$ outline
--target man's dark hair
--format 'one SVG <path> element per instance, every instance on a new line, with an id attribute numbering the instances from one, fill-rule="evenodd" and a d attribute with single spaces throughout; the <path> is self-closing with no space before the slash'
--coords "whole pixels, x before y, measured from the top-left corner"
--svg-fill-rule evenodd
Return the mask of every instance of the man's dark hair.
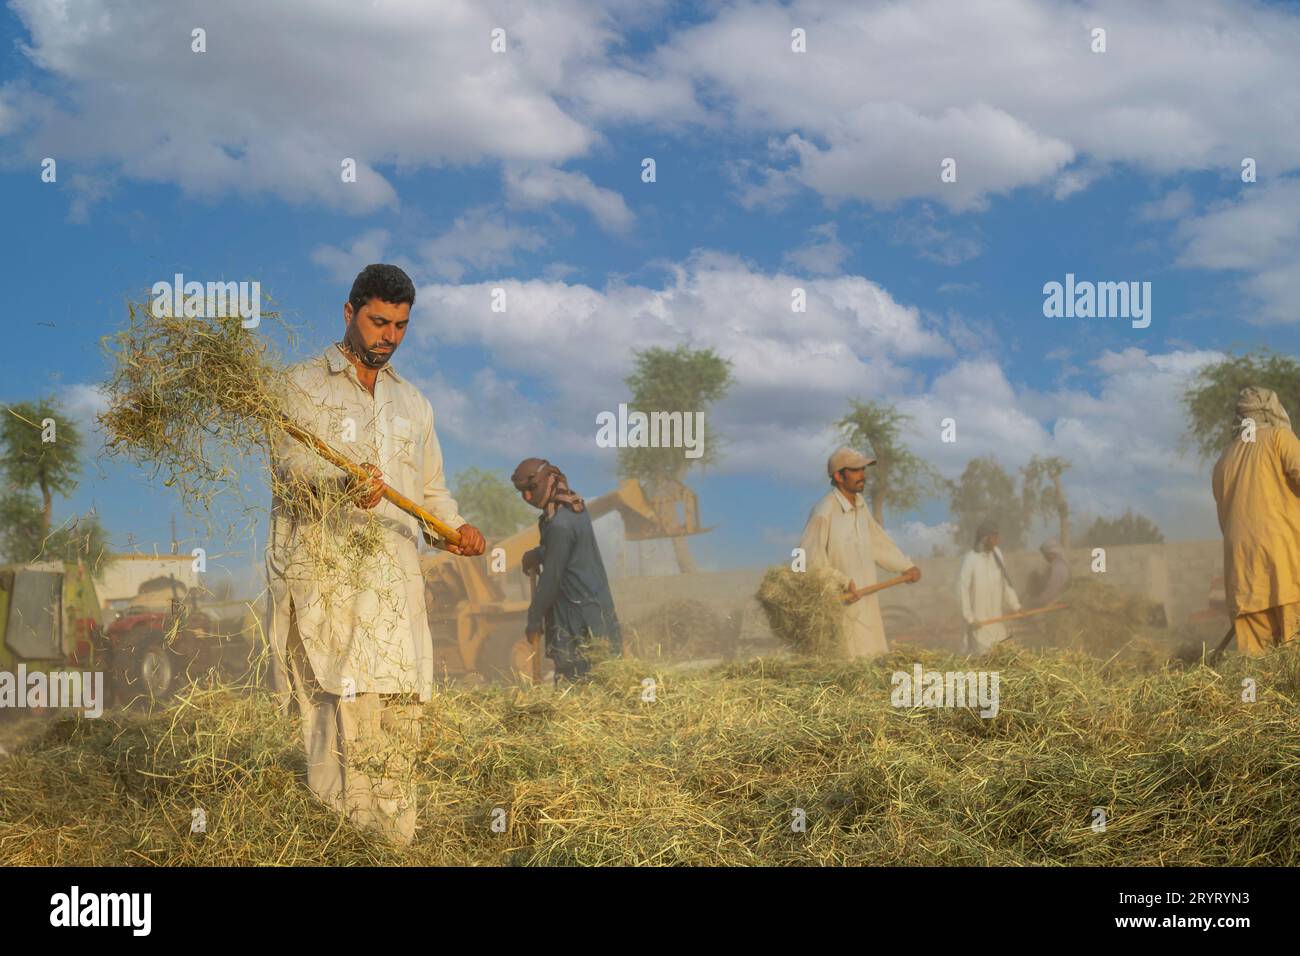
<path id="1" fill-rule="evenodd" d="M 409 276 L 399 267 L 389 264 L 369 264 L 359 273 L 354 282 L 348 298 L 355 315 L 369 300 L 376 299 L 395 304 L 409 304 L 413 306 L 415 299 L 415 287 Z"/>

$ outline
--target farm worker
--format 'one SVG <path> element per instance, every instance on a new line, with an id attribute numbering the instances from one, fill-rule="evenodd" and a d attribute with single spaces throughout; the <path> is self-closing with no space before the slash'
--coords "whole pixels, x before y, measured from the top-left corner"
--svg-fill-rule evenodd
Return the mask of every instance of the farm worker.
<path id="1" fill-rule="evenodd" d="M 1002 622 L 978 626 L 981 622 L 1019 611 L 1022 607 L 1006 571 L 999 545 L 1000 537 L 996 525 L 985 521 L 977 528 L 974 548 L 964 556 L 959 575 L 959 596 L 962 616 L 965 623 L 963 649 L 966 653 L 985 654 L 996 644 L 1009 636 L 1008 625 Z"/>
<path id="2" fill-rule="evenodd" d="M 1041 587 L 1028 602 L 1029 607 L 1034 608 L 1043 607 L 1055 603 L 1069 586 L 1072 575 L 1059 543 L 1054 539 L 1049 539 L 1040 546 L 1040 553 L 1048 563 L 1047 574 Z"/>
<path id="3" fill-rule="evenodd" d="M 417 741 L 418 702 L 431 699 L 434 663 L 417 548 L 423 526 L 383 498 L 380 478 L 460 532 L 461 544 L 451 551 L 469 556 L 483 553 L 483 536 L 461 518 L 445 484 L 443 461 L 429 401 L 388 364 L 405 334 L 416 289 L 403 271 L 392 265 L 369 265 L 357 276 L 344 309 L 345 337 L 318 356 L 291 369 L 287 408 L 296 422 L 363 467 L 373 478 L 361 486 L 288 437 L 278 440 L 272 454 L 273 495 L 267 555 L 269 586 L 269 632 L 275 685 L 286 711 L 299 710 L 308 765 L 307 785 L 318 798 L 355 822 L 405 846 L 414 836 L 416 814 L 409 764 Z"/>
<path id="4" fill-rule="evenodd" d="M 1226 596 L 1239 653 L 1254 656 L 1264 655 L 1271 647 L 1295 642 L 1300 626 L 1300 443 L 1291 428 L 1290 418 L 1274 391 L 1253 386 L 1241 389 L 1236 408 L 1239 433 L 1218 458 L 1211 481 L 1224 543 L 1224 575 Z"/>
<path id="5" fill-rule="evenodd" d="M 827 461 L 827 473 L 833 488 L 812 509 L 799 545 L 806 556 L 806 571 L 828 570 L 847 593 L 877 583 L 876 564 L 895 574 L 906 573 L 909 583 L 920 581 L 921 572 L 874 519 L 862 494 L 866 480 L 866 469 L 877 461 L 849 447 L 840 447 Z M 850 658 L 872 658 L 886 653 L 888 648 L 877 595 L 873 594 L 854 599 L 846 606 L 844 618 L 845 654 Z"/>
<path id="6" fill-rule="evenodd" d="M 621 631 L 590 516 L 581 497 L 571 490 L 562 470 L 542 458 L 527 458 L 518 465 L 510 479 L 524 501 L 543 512 L 539 517 L 540 546 L 525 553 L 521 562 L 526 574 L 541 573 L 527 614 L 526 637 L 534 643 L 544 634 L 546 653 L 554 662 L 555 679 L 583 680 L 590 670 L 587 648 L 594 639 L 607 640 L 614 655 L 622 655 Z"/>

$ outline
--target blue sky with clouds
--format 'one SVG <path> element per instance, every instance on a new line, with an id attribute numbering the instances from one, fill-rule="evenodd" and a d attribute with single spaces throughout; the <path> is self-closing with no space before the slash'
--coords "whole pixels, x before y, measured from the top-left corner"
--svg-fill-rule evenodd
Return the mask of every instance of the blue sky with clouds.
<path id="1" fill-rule="evenodd" d="M 1300 270 L 1300 12 L 1293 3 L 869 3 L 439 2 L 120 3 L 11 0 L 0 19 L 0 183 L 9 230 L 4 260 L 12 347 L 0 351 L 0 402 L 54 393 L 89 423 L 106 370 L 98 341 L 124 320 L 124 299 L 179 271 L 192 279 L 259 279 L 303 332 L 303 353 L 336 339 L 350 279 L 367 261 L 397 261 L 419 286 L 412 332 L 394 362 L 431 396 L 451 472 L 471 465 L 508 470 L 523 456 L 548 455 L 590 496 L 614 486 L 614 451 L 595 446 L 595 415 L 624 401 L 632 347 L 711 346 L 733 361 L 736 387 L 711 413 L 727 444 L 717 469 L 691 479 L 712 532 L 692 542 L 705 567 L 753 566 L 781 560 L 822 490 L 832 423 L 854 398 L 890 400 L 915 418 L 911 446 L 954 478 L 970 458 L 992 453 L 1011 469 L 1038 453 L 1070 458 L 1067 488 L 1079 519 L 1135 507 L 1175 538 L 1216 533 L 1206 463 L 1177 453 L 1184 426 L 1177 398 L 1191 373 L 1224 350 L 1262 346 L 1296 353 Z M 111 462 L 94 465 L 60 515 L 96 505 L 118 544 L 166 548 L 173 497 L 136 470 Z M 1151 281 L 1153 320 L 1044 318 L 1042 285 L 1069 274 L 1096 281 Z M 945 538 L 946 503 L 937 500 L 886 522 L 917 555 Z M 940 420 L 957 419 L 957 443 L 939 442 Z M 792 288 L 808 290 L 808 312 L 791 314 Z M 494 287 L 507 289 L 507 314 L 487 308 Z M 41 183 L 40 161 L 57 159 L 58 182 Z M 342 158 L 358 161 L 357 183 L 340 181 Z M 207 30 L 207 53 L 191 52 L 192 28 Z M 1258 182 L 1242 183 L 1242 158 L 1257 161 Z M 940 181 L 943 158 L 957 160 L 957 182 Z M 1091 52 L 1093 28 L 1106 28 L 1107 52 Z M 656 182 L 641 182 L 643 158 L 655 159 Z M 806 53 L 791 51 L 793 29 L 806 30 Z M 506 30 L 506 53 L 489 49 L 496 27 Z"/>

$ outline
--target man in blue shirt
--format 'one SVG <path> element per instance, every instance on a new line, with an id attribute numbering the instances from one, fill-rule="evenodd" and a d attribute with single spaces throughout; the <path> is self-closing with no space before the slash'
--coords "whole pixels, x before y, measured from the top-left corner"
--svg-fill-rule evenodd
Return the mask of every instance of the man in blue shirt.
<path id="1" fill-rule="evenodd" d="M 566 477 L 558 468 L 544 459 L 530 458 L 521 462 L 512 475 L 512 482 L 525 501 L 543 512 L 539 519 L 540 546 L 526 553 L 521 560 L 524 572 L 532 575 L 540 565 L 541 575 L 528 612 L 527 635 L 531 643 L 544 633 L 547 656 L 554 661 L 557 684 L 560 676 L 570 680 L 584 679 L 590 667 L 585 648 L 594 638 L 606 639 L 616 657 L 622 653 L 621 632 L 590 516 L 581 497 L 569 489 Z"/>

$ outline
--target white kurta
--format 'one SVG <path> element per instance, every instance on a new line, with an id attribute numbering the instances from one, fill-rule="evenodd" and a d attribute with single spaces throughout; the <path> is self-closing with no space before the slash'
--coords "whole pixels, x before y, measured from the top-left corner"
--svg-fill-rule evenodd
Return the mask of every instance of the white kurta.
<path id="1" fill-rule="evenodd" d="M 896 574 L 913 567 L 913 562 L 903 553 L 874 519 L 862 495 L 855 494 L 852 506 L 839 491 L 833 488 L 811 511 L 800 545 L 806 554 L 808 572 L 826 568 L 845 586 L 851 581 L 856 589 L 877 583 L 876 564 Z M 873 657 L 886 653 L 888 649 L 877 595 L 872 594 L 845 608 L 845 652 L 848 657 Z"/>
<path id="2" fill-rule="evenodd" d="M 415 694 L 428 701 L 433 688 L 433 660 L 418 553 L 421 523 L 384 499 L 369 511 L 345 503 L 322 515 L 303 511 L 277 494 L 273 496 L 267 557 L 270 598 L 270 642 L 275 655 L 277 688 L 287 690 L 286 648 L 289 631 L 289 604 L 292 599 L 299 631 L 317 684 L 327 693 Z M 447 488 L 431 404 L 389 366 L 379 372 L 373 397 L 361 384 L 352 365 L 333 344 L 322 355 L 292 368 L 290 376 L 296 394 L 288 407 L 296 422 L 357 463 L 375 463 L 393 488 L 426 508 L 454 529 L 464 523 Z M 276 442 L 272 466 L 282 479 L 319 482 L 338 489 L 342 472 L 287 436 Z M 360 561 L 355 550 L 356 534 L 378 535 L 381 545 Z"/>
<path id="3" fill-rule="evenodd" d="M 1006 622 L 987 625 L 973 630 L 970 625 L 974 622 L 986 620 L 1019 611 L 1021 607 L 1017 594 L 1005 578 L 992 552 L 977 552 L 973 550 L 966 554 L 961 566 L 959 582 L 959 595 L 962 614 L 966 627 L 965 651 L 969 653 L 986 653 L 997 643 L 1007 638 L 1010 633 Z M 994 549 L 1000 559 L 1000 549 Z"/>

